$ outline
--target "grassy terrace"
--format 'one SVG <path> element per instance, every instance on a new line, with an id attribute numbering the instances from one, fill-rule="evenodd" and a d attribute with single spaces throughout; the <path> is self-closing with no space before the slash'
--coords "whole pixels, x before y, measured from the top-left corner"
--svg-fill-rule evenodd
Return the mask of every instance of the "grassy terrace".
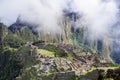
<path id="1" fill-rule="evenodd" d="M 86 75 L 91 72 L 92 72 L 97 69 L 100 70 L 104 70 L 113 69 L 111 70 L 119 69 L 119 67 L 96 67 L 98 68 L 93 67 L 92 69 L 87 72 L 84 73 L 84 75 Z"/>
<path id="2" fill-rule="evenodd" d="M 18 49 L 17 48 L 13 48 L 9 47 L 9 50 L 13 51 L 17 51 Z"/>
<path id="3" fill-rule="evenodd" d="M 55 57 L 55 52 L 53 52 L 43 49 L 37 49 L 37 53 L 39 53 L 44 56 Z"/>
<path id="4" fill-rule="evenodd" d="M 39 48 L 37 49 L 37 53 L 39 53 L 43 55 L 43 56 L 56 57 L 64 57 L 70 58 L 74 57 L 70 54 L 72 53 L 69 53 L 69 52 L 65 50 L 60 48 L 53 45 L 47 45 L 43 48 Z"/>

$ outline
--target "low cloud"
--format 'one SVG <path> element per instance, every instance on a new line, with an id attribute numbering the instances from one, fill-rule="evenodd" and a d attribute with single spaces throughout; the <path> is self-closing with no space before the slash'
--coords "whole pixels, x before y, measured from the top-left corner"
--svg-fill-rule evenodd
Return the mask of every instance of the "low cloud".
<path id="1" fill-rule="evenodd" d="M 21 19 L 21 20 L 29 23 L 37 25 L 36 31 L 37 30 L 39 32 L 43 31 L 45 32 L 56 33 L 60 33 L 61 31 L 61 27 L 60 23 L 62 20 L 63 15 L 63 11 L 66 7 L 65 1 L 63 0 L 51 0 L 53 1 L 49 0 L 10 0 L 12 1 L 7 0 L 3 0 L 1 1 L 0 2 L 0 15 L 1 21 L 8 25 L 10 25 L 14 23 L 18 17 L 19 15 Z"/>
<path id="2" fill-rule="evenodd" d="M 118 7 L 115 1 L 113 0 L 91 0 L 93 1 L 87 0 L 73 0 L 73 1 L 72 5 L 71 3 L 72 9 L 74 12 L 78 12 L 81 16 L 82 14 L 82 18 L 81 18 L 79 22 L 78 20 L 78 24 L 82 25 L 88 29 L 89 36 L 88 34 L 88 36 L 92 39 L 100 39 L 105 36 L 108 35 L 106 36 L 111 36 L 110 33 L 112 28 L 113 28 L 115 27 L 111 27 L 117 22 L 117 16 L 119 9 L 118 11 Z M 78 26 L 81 27 L 83 26 Z"/>
<path id="3" fill-rule="evenodd" d="M 58 34 L 62 32 L 62 30 L 61 32 L 63 26 L 61 25 L 62 21 L 64 18 L 64 10 L 68 10 L 71 12 L 75 12 L 82 16 L 78 21 L 77 23 L 77 27 L 83 27 L 87 28 L 87 33 L 88 31 L 87 37 L 88 35 L 90 39 L 101 39 L 105 36 L 111 36 L 109 37 L 119 34 L 111 33 L 111 32 L 113 28 L 115 33 L 116 32 L 120 29 L 119 28 L 118 26 L 117 29 L 114 29 L 113 25 L 118 21 L 118 16 L 117 16 L 119 11 L 118 6 L 119 5 L 117 0 L 10 0 L 12 1 L 6 0 L 0 0 L 0 18 L 1 22 L 2 22 L 9 26 L 10 25 L 14 23 L 18 17 L 19 15 L 21 19 L 21 20 L 26 22 L 29 23 L 37 25 L 38 26 L 34 29 L 41 33 L 42 31 L 47 33 Z"/>

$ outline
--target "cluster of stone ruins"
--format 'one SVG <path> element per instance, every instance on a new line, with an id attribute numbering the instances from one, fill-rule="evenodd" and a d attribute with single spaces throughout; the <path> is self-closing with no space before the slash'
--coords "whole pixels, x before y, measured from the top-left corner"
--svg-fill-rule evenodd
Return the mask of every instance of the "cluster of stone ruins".
<path id="1" fill-rule="evenodd" d="M 87 54 L 80 57 L 80 60 L 73 58 L 56 58 L 58 57 L 54 58 L 46 56 L 42 56 L 41 54 L 37 54 L 35 58 L 41 62 L 39 64 L 40 68 L 38 69 L 40 73 L 55 72 L 53 71 L 58 72 L 64 72 L 69 71 L 67 72 L 72 71 L 73 71 L 77 74 L 81 75 L 84 74 L 84 73 L 89 71 L 92 70 L 93 67 L 96 66 L 100 66 L 101 68 L 101 66 L 105 67 L 103 66 L 108 66 L 107 62 L 105 65 L 103 58 L 102 60 L 102 58 L 98 58 L 101 60 L 100 62 L 96 62 L 95 59 L 99 57 L 96 57 L 98 56 L 94 54 L 90 55 L 91 54 L 87 55 Z"/>

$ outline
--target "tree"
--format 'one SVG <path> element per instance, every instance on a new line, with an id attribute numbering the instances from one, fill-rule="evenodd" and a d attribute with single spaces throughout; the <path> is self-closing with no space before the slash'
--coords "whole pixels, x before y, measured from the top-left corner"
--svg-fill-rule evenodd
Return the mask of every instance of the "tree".
<path id="1" fill-rule="evenodd" d="M 20 61 L 18 60 L 16 55 L 15 52 L 11 51 L 7 49 L 7 50 L 0 49 L 0 53 L 1 51 L 0 56 L 0 80 L 15 80 L 15 79 L 20 73 L 20 71 L 22 68 L 23 67 Z"/>

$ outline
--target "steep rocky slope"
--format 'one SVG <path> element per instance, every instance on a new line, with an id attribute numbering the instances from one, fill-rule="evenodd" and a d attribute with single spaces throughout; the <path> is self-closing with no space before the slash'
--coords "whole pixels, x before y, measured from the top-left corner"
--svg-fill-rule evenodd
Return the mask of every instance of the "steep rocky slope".
<path id="1" fill-rule="evenodd" d="M 41 31 L 42 32 L 36 32 L 36 31 L 32 29 L 35 28 L 35 25 L 31 25 L 23 22 L 22 23 L 18 17 L 18 20 L 14 24 L 9 27 L 9 29 L 19 37 L 20 37 L 25 40 L 28 41 L 34 41 L 38 39 L 46 42 L 47 43 L 57 43 L 70 44 L 78 46 L 82 46 L 85 50 L 90 50 L 94 52 L 95 53 L 101 54 L 100 55 L 105 57 L 107 61 L 112 61 L 110 55 L 110 54 L 112 51 L 112 44 L 109 44 L 110 37 L 109 35 L 105 35 L 102 39 L 98 40 L 93 40 L 89 39 L 89 35 L 88 31 L 86 27 L 83 27 L 83 25 L 78 25 L 81 27 L 77 27 L 76 22 L 77 24 L 79 19 L 80 21 L 80 15 L 79 15 L 76 13 L 67 13 L 67 11 L 64 15 L 64 19 L 62 23 L 62 33 L 60 34 L 53 34 L 45 32 L 45 33 Z"/>

